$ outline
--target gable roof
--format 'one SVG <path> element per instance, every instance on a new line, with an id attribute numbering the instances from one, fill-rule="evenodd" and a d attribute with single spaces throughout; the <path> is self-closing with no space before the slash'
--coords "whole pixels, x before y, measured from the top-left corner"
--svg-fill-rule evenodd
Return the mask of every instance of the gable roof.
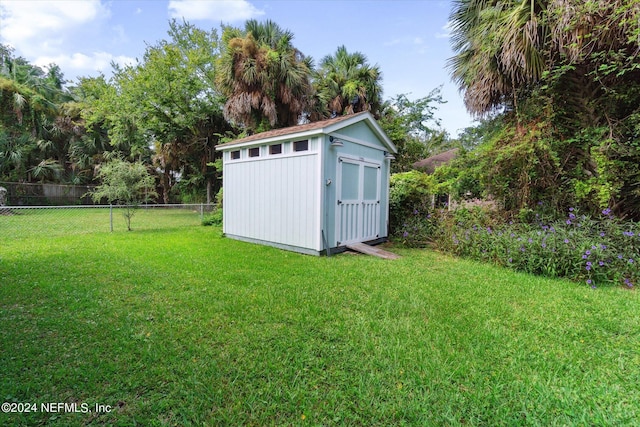
<path id="1" fill-rule="evenodd" d="M 444 164 L 448 163 L 457 157 L 459 149 L 455 148 L 421 160 L 414 163 L 413 166 L 415 168 L 423 171 L 429 174 L 434 173 L 435 169 L 440 166 Z"/>
<path id="2" fill-rule="evenodd" d="M 333 132 L 361 121 L 365 121 L 380 140 L 391 152 L 396 153 L 397 149 L 370 113 L 365 111 L 349 115 L 346 115 L 320 121 L 303 124 L 289 127 L 271 130 L 252 135 L 222 144 L 215 146 L 218 151 L 238 146 L 252 145 L 258 142 L 262 143 L 275 141 L 287 138 L 304 137 L 325 133 L 326 134 Z"/>

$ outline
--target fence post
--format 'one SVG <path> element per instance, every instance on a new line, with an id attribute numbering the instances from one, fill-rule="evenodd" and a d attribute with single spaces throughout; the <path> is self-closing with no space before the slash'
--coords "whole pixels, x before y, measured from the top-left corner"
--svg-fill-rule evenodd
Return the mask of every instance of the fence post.
<path id="1" fill-rule="evenodd" d="M 201 203 L 200 208 L 200 218 L 202 222 L 204 219 L 204 205 L 205 204 Z"/>
<path id="2" fill-rule="evenodd" d="M 112 204 L 110 204 L 110 231 L 113 232 L 113 211 Z"/>

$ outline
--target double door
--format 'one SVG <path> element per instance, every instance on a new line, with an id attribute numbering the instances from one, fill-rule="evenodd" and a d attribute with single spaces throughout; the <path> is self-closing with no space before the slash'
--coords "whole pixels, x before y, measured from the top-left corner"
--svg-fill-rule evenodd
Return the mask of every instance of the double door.
<path id="1" fill-rule="evenodd" d="M 347 157 L 338 157 L 337 184 L 336 238 L 338 247 L 347 244 L 377 239 L 380 234 L 380 210 L 381 164 L 363 159 L 355 159 Z"/>

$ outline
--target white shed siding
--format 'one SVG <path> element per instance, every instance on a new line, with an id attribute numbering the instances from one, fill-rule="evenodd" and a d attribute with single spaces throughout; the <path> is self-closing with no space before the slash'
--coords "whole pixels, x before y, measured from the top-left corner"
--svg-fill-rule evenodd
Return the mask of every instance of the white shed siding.
<path id="1" fill-rule="evenodd" d="M 321 251 L 321 243 L 316 231 L 320 223 L 320 183 L 317 153 L 310 152 L 302 155 L 265 156 L 264 158 L 226 162 L 224 168 L 225 179 L 224 202 L 224 230 L 225 234 Z"/>

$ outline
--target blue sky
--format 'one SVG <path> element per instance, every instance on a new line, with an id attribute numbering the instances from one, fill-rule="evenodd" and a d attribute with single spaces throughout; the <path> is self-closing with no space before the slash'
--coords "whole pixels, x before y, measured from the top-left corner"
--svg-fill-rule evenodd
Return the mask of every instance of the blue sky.
<path id="1" fill-rule="evenodd" d="M 11 45 L 17 54 L 40 66 L 56 63 L 62 68 L 66 78 L 72 80 L 79 76 L 93 76 L 99 73 L 110 74 L 110 63 L 131 64 L 144 53 L 146 46 L 167 38 L 168 21 L 173 18 L 184 19 L 204 29 L 220 28 L 221 23 L 241 27 L 246 19 L 272 20 L 295 34 L 293 45 L 318 63 L 323 56 L 335 52 L 338 46 L 345 45 L 348 51 L 358 51 L 366 55 L 370 63 L 379 65 L 383 73 L 384 99 L 403 93 L 414 99 L 425 96 L 436 87 L 442 86 L 442 94 L 447 103 L 439 107 L 437 114 L 444 128 L 454 137 L 459 130 L 472 124 L 456 86 L 452 83 L 445 67 L 446 59 L 452 56 L 447 26 L 452 1 L 428 0 L 361 0 L 343 1 L 321 0 L 285 0 L 263 1 L 241 0 L 172 0 L 168 1 L 80 0 L 56 1 L 30 0 L 0 0 L 0 43 Z"/>

